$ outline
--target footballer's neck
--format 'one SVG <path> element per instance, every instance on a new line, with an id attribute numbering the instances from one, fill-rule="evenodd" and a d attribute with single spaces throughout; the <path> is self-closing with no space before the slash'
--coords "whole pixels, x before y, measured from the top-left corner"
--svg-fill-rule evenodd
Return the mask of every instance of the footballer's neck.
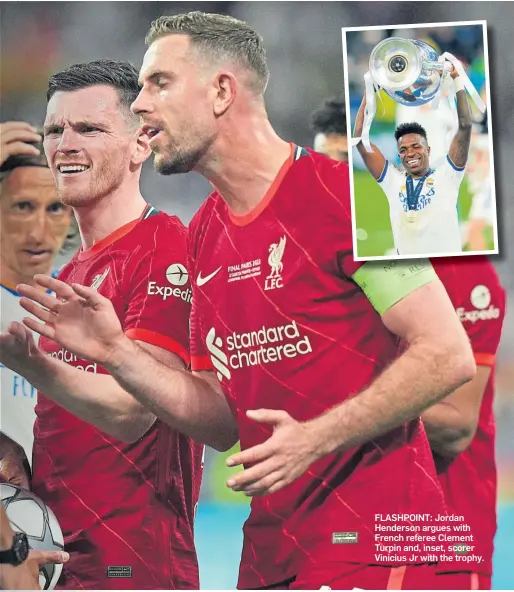
<path id="1" fill-rule="evenodd" d="M 233 118 L 221 133 L 207 155 L 196 169 L 212 183 L 219 192 L 233 213 L 239 215 L 244 215 L 253 210 L 266 195 L 286 161 L 291 157 L 291 145 L 279 137 L 271 126 L 263 107 L 254 109 L 243 117 Z"/>
<path id="2" fill-rule="evenodd" d="M 26 275 L 14 269 L 0 256 L 0 284 L 11 291 L 17 292 L 16 287 L 20 284 L 27 284 L 39 289 L 45 290 L 33 280 L 33 273 L 27 273 Z M 47 269 L 41 269 L 36 273 L 41 273 L 46 275 L 50 275 L 52 271 L 53 259 Z"/>
<path id="3" fill-rule="evenodd" d="M 147 204 L 140 191 L 138 178 L 137 183 L 127 184 L 122 184 L 115 190 L 97 200 L 73 208 L 80 231 L 83 248 L 85 251 L 121 227 L 140 218 Z"/>

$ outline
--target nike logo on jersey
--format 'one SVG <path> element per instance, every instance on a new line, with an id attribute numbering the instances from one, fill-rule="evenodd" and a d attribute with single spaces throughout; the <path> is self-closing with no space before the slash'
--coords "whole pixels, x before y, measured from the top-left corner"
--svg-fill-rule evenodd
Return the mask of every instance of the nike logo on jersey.
<path id="1" fill-rule="evenodd" d="M 210 274 L 208 276 L 202 277 L 200 271 L 197 277 L 197 284 L 200 288 L 202 286 L 212 279 L 222 268 L 222 266 L 220 266 L 220 267 Z"/>

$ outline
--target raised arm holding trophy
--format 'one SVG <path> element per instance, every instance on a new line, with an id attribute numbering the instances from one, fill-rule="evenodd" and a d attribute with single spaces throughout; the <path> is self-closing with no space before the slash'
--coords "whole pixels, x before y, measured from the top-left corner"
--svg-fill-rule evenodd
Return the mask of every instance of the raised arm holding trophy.
<path id="1" fill-rule="evenodd" d="M 406 256 L 462 253 L 457 210 L 459 188 L 463 178 L 470 144 L 472 120 L 466 90 L 470 93 L 479 109 L 485 112 L 485 106 L 458 59 L 448 53 L 439 54 L 427 42 L 391 37 L 380 42 L 371 52 L 368 72 L 364 75 L 365 93 L 356 119 L 352 144 L 356 146 L 367 168 L 379 184 L 389 201 L 390 215 L 396 254 Z M 426 130 L 416 121 L 399 125 L 395 132 L 398 154 L 404 170 L 400 171 L 387 160 L 376 145 L 371 144 L 369 137 L 371 125 L 376 111 L 375 93 L 381 89 L 396 102 L 408 106 L 419 106 L 432 101 L 432 108 L 437 109 L 443 87 L 458 121 L 458 128 L 443 162 L 436 168 L 431 168 L 429 139 L 430 129 Z"/>

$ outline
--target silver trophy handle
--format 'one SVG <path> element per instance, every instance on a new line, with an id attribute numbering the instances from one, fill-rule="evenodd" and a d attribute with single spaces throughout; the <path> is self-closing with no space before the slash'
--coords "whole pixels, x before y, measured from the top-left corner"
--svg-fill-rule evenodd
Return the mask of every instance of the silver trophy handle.
<path id="1" fill-rule="evenodd" d="M 423 61 L 423 68 L 429 70 L 435 70 L 441 72 L 444 68 L 444 63 L 437 62 L 433 61 L 432 61 L 427 60 Z"/>
<path id="2" fill-rule="evenodd" d="M 445 73 L 445 71 L 448 71 L 448 66 L 449 62 L 443 62 L 424 60 L 423 63 L 423 70 L 437 71 L 441 73 Z"/>

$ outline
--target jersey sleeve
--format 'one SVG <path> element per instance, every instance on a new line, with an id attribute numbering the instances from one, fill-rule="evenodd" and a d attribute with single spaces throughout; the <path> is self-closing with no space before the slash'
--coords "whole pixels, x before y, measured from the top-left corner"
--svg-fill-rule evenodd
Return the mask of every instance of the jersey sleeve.
<path id="1" fill-rule="evenodd" d="M 344 163 L 329 161 L 331 163 L 324 169 L 317 169 L 316 173 L 322 189 L 322 195 L 329 199 L 329 204 L 334 207 L 326 208 L 329 213 L 323 235 L 329 246 L 332 255 L 335 246 L 336 262 L 336 274 L 351 278 L 355 272 L 365 261 L 355 261 L 353 250 L 351 205 L 349 171 L 348 165 Z"/>
<path id="2" fill-rule="evenodd" d="M 389 200 L 391 195 L 398 193 L 404 181 L 404 177 L 401 172 L 396 169 L 387 159 L 386 161 L 381 176 L 377 180 L 377 182 L 382 189 Z"/>
<path id="3" fill-rule="evenodd" d="M 131 258 L 137 257 L 137 263 L 133 266 L 127 265 L 125 273 L 129 273 L 126 290 L 126 312 L 123 325 L 125 333 L 129 338 L 151 344 L 167 350 L 179 356 L 187 366 L 190 362 L 189 345 L 189 319 L 192 293 L 186 265 L 186 246 L 185 229 L 178 227 L 169 220 L 148 230 L 145 243 L 149 243 L 147 249 L 141 249 Z"/>
<path id="4" fill-rule="evenodd" d="M 432 260 L 437 273 L 445 287 L 470 340 L 477 365 L 493 366 L 500 341 L 505 311 L 505 291 L 501 285 L 497 274 L 492 264 L 486 258 L 469 261 L 458 258 L 454 260 Z"/>
<path id="5" fill-rule="evenodd" d="M 465 167 L 459 167 L 455 165 L 448 154 L 444 160 L 442 165 L 444 172 L 444 176 L 450 185 L 458 189 L 464 177 L 465 171 Z M 458 198 L 458 192 L 457 195 Z"/>
<path id="6" fill-rule="evenodd" d="M 195 264 L 196 242 L 195 221 L 193 220 L 188 233 L 187 250 L 188 269 L 193 295 L 193 300 L 190 321 L 190 339 L 191 371 L 214 370 L 202 335 L 201 318 L 198 303 L 201 296 L 198 292 L 198 288 L 196 284 L 196 273 Z"/>

